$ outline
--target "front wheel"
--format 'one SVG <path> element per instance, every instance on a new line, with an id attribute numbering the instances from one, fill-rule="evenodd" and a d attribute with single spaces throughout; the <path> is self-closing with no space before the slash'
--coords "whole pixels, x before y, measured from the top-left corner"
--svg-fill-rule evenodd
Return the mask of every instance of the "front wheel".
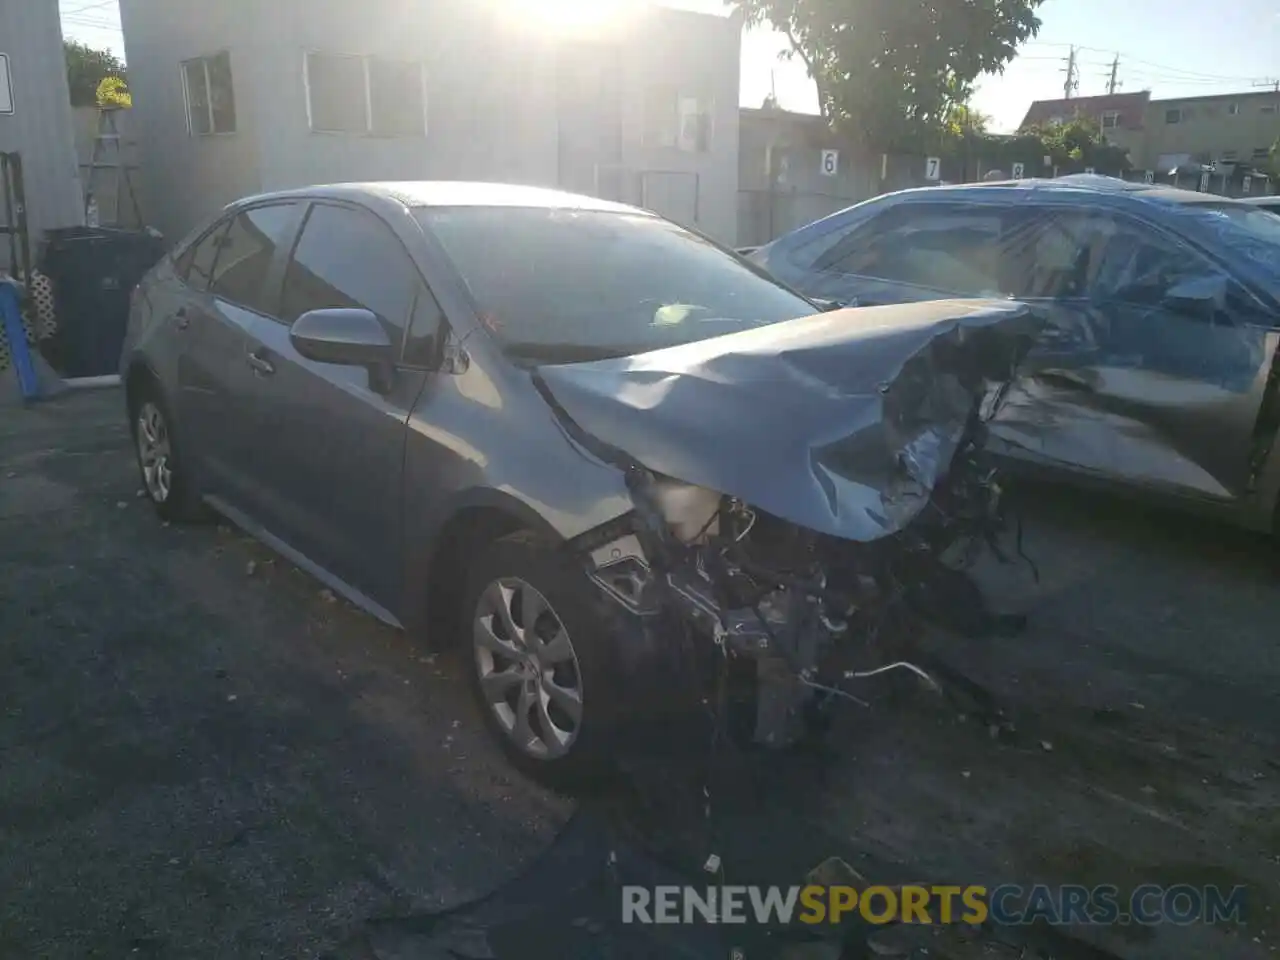
<path id="1" fill-rule="evenodd" d="M 525 531 L 497 540 L 482 550 L 472 567 L 462 609 L 469 634 L 468 666 L 474 692 L 488 726 L 514 764 L 533 777 L 556 786 L 580 785 L 585 775 L 603 770 L 611 721 L 608 663 L 609 641 L 604 624 L 591 609 L 590 584 L 553 546 Z"/>

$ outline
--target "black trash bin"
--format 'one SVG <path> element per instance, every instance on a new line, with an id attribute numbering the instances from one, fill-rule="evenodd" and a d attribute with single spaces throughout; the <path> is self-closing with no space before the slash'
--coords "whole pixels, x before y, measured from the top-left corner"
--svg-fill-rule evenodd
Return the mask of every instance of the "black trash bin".
<path id="1" fill-rule="evenodd" d="M 165 253 L 163 239 L 155 232 L 99 227 L 76 227 L 47 231 L 38 258 L 38 270 L 51 279 L 58 328 L 44 350 L 47 359 L 62 376 L 70 378 L 98 376 L 116 373 L 128 320 L 131 292 L 145 274 Z"/>

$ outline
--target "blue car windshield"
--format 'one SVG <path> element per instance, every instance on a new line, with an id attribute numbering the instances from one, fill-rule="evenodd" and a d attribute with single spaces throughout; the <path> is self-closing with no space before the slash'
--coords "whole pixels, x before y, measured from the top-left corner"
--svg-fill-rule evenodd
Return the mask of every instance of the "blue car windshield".
<path id="1" fill-rule="evenodd" d="M 672 222 L 641 213 L 545 208 L 471 206 L 418 208 L 415 212 L 425 229 L 436 238 L 468 287 L 485 325 L 512 356 L 536 360 L 564 361 L 623 355 L 687 343 L 818 312 L 816 306 L 729 252 Z"/>
<path id="2" fill-rule="evenodd" d="M 1196 219 L 1205 227 L 1214 232 L 1223 247 L 1238 253 L 1273 272 L 1280 268 L 1280 216 L 1250 205 L 1237 203 L 1196 203 L 1184 205 L 1181 212 Z"/>

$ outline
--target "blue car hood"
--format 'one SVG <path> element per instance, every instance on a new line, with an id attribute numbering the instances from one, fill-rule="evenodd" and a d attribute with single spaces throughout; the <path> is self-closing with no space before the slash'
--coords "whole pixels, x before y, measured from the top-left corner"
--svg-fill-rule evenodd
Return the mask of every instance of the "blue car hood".
<path id="1" fill-rule="evenodd" d="M 817 531 L 852 540 L 871 541 L 900 531 L 923 507 L 948 468 L 974 414 L 994 385 L 1006 383 L 1032 343 L 1040 322 L 1028 306 L 1008 301 L 955 300 L 840 310 L 637 355 L 592 362 L 539 366 L 533 375 L 558 412 L 580 430 L 654 472 L 738 498 L 756 508 Z"/>

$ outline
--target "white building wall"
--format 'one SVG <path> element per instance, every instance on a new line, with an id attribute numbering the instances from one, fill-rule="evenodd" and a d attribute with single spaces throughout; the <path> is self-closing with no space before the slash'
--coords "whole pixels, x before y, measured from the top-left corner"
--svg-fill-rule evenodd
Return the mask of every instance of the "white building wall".
<path id="1" fill-rule="evenodd" d="M 509 180 L 530 183 L 554 183 L 556 174 L 554 96 L 550 47 L 476 5 L 422 3 L 418 0 L 370 0 L 316 4 L 301 0 L 279 0 L 259 13 L 259 27 L 273 38 L 271 59 L 263 63 L 258 80 L 264 132 L 263 179 L 267 189 L 346 181 L 437 179 Z M 392 138 L 313 132 L 309 129 L 303 58 L 308 50 L 423 62 L 426 68 L 427 126 L 426 136 Z"/>
<path id="2" fill-rule="evenodd" d="M 729 243 L 736 236 L 740 20 L 656 9 L 602 40 L 612 51 L 605 61 L 617 72 L 621 148 L 594 156 L 571 156 L 577 142 L 562 141 L 559 75 L 562 65 L 556 37 L 502 12 L 502 0 L 442 4 L 417 0 L 245 0 L 121 0 L 149 215 L 169 235 L 181 233 L 234 197 L 260 191 L 330 182 L 419 179 L 464 179 L 520 182 L 593 192 L 595 160 L 624 169 L 616 181 L 627 187 L 599 192 L 680 218 Z M 421 61 L 426 67 L 428 127 L 425 136 L 389 137 L 313 132 L 309 127 L 304 62 L 307 51 Z M 646 90 L 654 83 L 675 83 L 688 87 L 702 85 L 712 92 L 715 116 L 711 149 L 700 154 L 653 147 L 644 136 Z M 187 134 L 179 62 L 224 49 L 231 50 L 240 128 L 235 136 L 192 137 Z"/>
<path id="3" fill-rule="evenodd" d="M 262 190 L 258 132 L 261 112 L 259 75 L 271 54 L 266 40 L 257 30 L 249 12 L 260 5 L 254 0 L 120 0 L 130 84 L 134 104 L 129 120 L 142 166 L 134 181 L 145 219 L 173 241 L 228 202 Z M 181 66 L 188 59 L 217 53 L 230 50 L 236 112 L 236 133 L 194 136 L 189 132 Z"/>
<path id="4" fill-rule="evenodd" d="M 20 153 L 23 161 L 28 221 L 33 258 L 43 230 L 83 224 L 83 195 L 78 167 L 57 0 L 0 0 L 0 53 L 7 54 L 12 82 L 13 113 L 0 115 L 0 151 Z M 0 264 L 7 269 L 9 253 L 5 239 L 0 236 Z M 0 205 L 0 219 L 5 216 Z"/>

